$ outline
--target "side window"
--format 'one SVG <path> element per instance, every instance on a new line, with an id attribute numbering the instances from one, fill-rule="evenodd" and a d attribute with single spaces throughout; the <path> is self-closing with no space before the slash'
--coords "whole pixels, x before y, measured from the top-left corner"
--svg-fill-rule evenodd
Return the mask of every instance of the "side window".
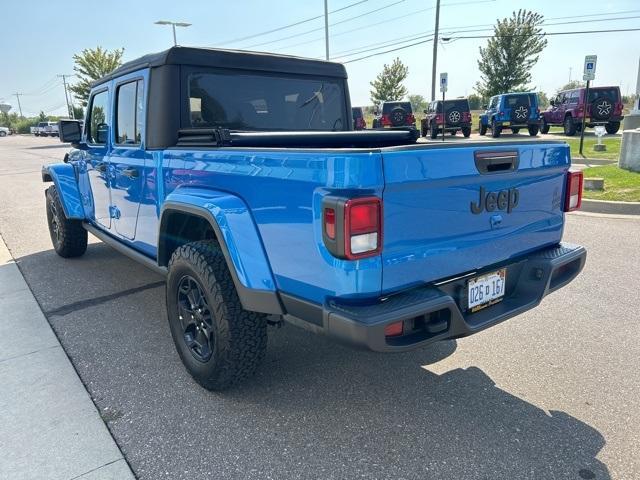
<path id="1" fill-rule="evenodd" d="M 139 145 L 141 142 L 141 136 L 143 124 L 144 103 L 143 102 L 143 82 L 139 80 L 120 85 L 117 89 L 116 94 L 116 143 L 120 145 Z"/>
<path id="2" fill-rule="evenodd" d="M 94 95 L 90 103 L 88 127 L 87 136 L 88 143 L 96 145 L 102 145 L 106 144 L 108 134 L 109 120 L 109 114 L 108 91 L 105 90 Z"/>

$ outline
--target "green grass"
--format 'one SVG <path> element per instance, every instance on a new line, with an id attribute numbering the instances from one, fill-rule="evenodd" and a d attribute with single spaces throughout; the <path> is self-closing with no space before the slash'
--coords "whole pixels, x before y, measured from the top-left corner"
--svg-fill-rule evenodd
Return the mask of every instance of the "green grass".
<path id="1" fill-rule="evenodd" d="M 583 171 L 585 178 L 604 178 L 605 182 L 603 191 L 598 191 L 584 190 L 584 197 L 589 199 L 623 201 L 640 201 L 640 173 L 633 172 L 618 168 L 618 165 L 609 165 L 588 168 Z"/>
<path id="2" fill-rule="evenodd" d="M 583 154 L 585 158 L 602 159 L 617 160 L 619 156 L 621 144 L 621 137 L 603 137 L 602 143 L 606 145 L 606 151 L 602 152 L 598 152 L 594 151 L 593 147 L 597 142 L 597 137 L 585 137 L 584 139 Z M 579 152 L 580 138 L 578 136 L 572 138 L 562 137 L 562 140 L 566 141 L 570 146 L 572 159 L 581 159 Z"/>

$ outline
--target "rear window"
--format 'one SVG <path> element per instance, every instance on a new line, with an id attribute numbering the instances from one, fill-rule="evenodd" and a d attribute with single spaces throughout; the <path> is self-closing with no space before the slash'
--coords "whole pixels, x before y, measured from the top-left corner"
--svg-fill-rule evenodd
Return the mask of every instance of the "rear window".
<path id="1" fill-rule="evenodd" d="M 412 107 L 410 103 L 411 102 L 385 102 L 383 105 L 383 109 L 382 113 L 387 114 L 399 107 L 403 109 L 407 112 L 412 112 Z"/>
<path id="2" fill-rule="evenodd" d="M 507 95 L 504 100 L 504 105 L 507 107 L 512 107 L 518 104 L 522 104 L 531 105 L 531 99 L 529 95 Z"/>
<path id="3" fill-rule="evenodd" d="M 311 78 L 300 76 L 282 76 L 263 74 L 246 74 L 219 72 L 194 72 L 187 76 L 188 120 L 190 127 L 219 127 L 243 131 L 278 130 L 282 131 L 303 130 L 345 130 L 348 125 L 345 116 L 345 105 L 342 81 L 337 79 Z"/>
<path id="4" fill-rule="evenodd" d="M 469 111 L 469 107 L 468 100 L 464 99 L 458 100 L 445 100 L 444 104 L 445 106 L 445 111 L 453 108 L 460 111 Z M 442 101 L 437 101 L 437 109 L 438 111 L 442 110 Z"/>
<path id="5" fill-rule="evenodd" d="M 589 98 L 588 103 L 592 102 L 597 98 L 602 97 L 606 97 L 613 101 L 619 101 L 619 88 L 596 88 L 589 90 Z"/>

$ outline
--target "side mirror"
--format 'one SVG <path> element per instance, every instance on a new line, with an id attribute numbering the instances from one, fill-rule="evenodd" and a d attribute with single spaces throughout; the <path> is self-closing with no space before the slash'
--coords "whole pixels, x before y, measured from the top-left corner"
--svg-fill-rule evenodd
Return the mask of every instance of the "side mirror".
<path id="1" fill-rule="evenodd" d="M 480 107 L 485 110 L 489 109 L 488 108 L 488 105 L 486 104 L 485 104 Z"/>
<path id="2" fill-rule="evenodd" d="M 58 127 L 59 137 L 60 141 L 64 143 L 71 143 L 74 147 L 80 144 L 82 136 L 82 129 L 79 121 L 75 120 L 60 120 L 58 123 Z"/>

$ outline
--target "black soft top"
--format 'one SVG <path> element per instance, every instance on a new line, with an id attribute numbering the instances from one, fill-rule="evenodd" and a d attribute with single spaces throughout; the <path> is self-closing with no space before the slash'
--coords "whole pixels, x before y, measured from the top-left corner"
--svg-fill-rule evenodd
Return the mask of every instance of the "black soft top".
<path id="1" fill-rule="evenodd" d="M 94 82 L 94 86 L 140 69 L 165 65 L 186 65 L 248 70 L 253 71 L 276 72 L 342 78 L 347 78 L 346 70 L 342 64 L 293 56 L 238 50 L 175 46 L 161 52 L 148 54 L 124 64 L 108 75 Z"/>

